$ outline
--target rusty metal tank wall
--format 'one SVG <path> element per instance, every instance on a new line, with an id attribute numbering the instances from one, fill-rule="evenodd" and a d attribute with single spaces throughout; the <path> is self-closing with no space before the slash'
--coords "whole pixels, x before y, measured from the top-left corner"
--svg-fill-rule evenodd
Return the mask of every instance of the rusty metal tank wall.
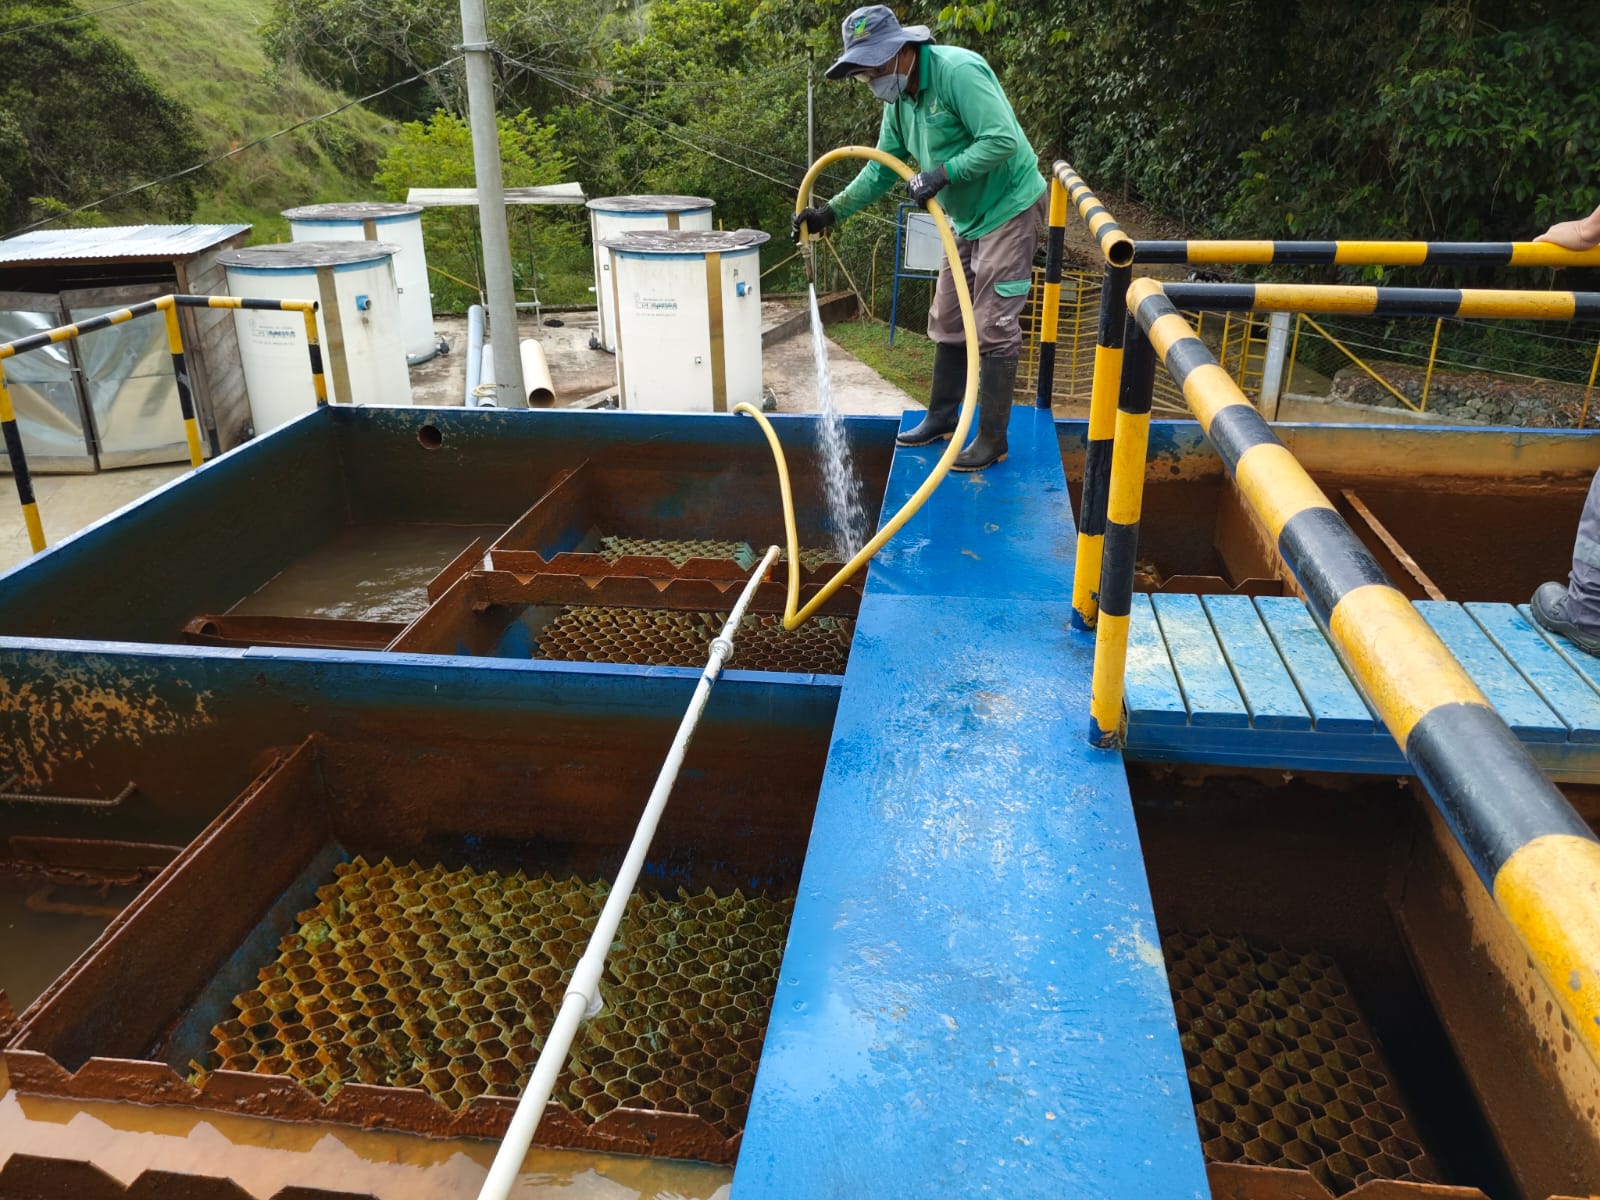
<path id="1" fill-rule="evenodd" d="M 349 528 L 414 523 L 507 527 L 542 494 L 556 474 L 589 460 L 633 481 L 634 489 L 614 498 L 617 512 L 708 536 L 768 544 L 783 538 L 769 449 L 754 423 L 733 416 L 671 417 L 627 413 L 558 411 L 539 413 L 333 406 L 314 412 L 228 454 L 46 552 L 45 556 L 0 577 L 0 636 L 172 643 L 195 613 L 225 611 L 279 573 Z M 789 453 L 802 541 L 814 544 L 826 518 L 808 420 L 778 416 L 773 422 Z M 852 451 L 874 521 L 887 474 L 897 422 L 888 418 L 846 418 Z"/>
<path id="2" fill-rule="evenodd" d="M 195 647 L 174 651 L 101 645 L 77 655 L 0 643 L 0 779 L 20 774 L 32 791 L 71 796 L 113 797 L 131 781 L 136 789 L 125 803 L 105 811 L 7 806 L 0 835 L 90 837 L 184 844 L 259 771 L 272 748 L 296 744 L 314 731 L 335 729 L 346 738 L 394 747 L 377 775 L 403 774 L 440 744 L 475 745 L 496 771 L 518 770 L 566 803 L 582 806 L 601 789 L 625 790 L 636 810 L 675 731 L 689 687 L 681 672 L 575 669 L 560 665 L 483 660 L 464 666 L 450 659 L 278 650 L 229 651 Z M 742 762 L 759 742 L 775 779 L 819 779 L 838 691 L 837 680 L 766 680 L 732 670 L 717 687 L 692 755 L 698 786 L 730 797 L 751 783 Z M 762 805 L 753 805 L 729 831 L 758 827 L 768 818 Z M 688 811 L 680 807 L 661 827 L 667 839 Z M 588 764 L 581 773 L 564 769 L 574 761 Z M 623 843 L 614 837 L 605 843 L 612 853 Z"/>

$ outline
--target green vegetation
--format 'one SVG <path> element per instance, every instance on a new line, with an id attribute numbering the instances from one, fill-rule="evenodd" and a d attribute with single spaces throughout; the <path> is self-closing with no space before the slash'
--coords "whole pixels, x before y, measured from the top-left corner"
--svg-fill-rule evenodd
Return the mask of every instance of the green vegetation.
<path id="1" fill-rule="evenodd" d="M 919 404 L 926 405 L 932 379 L 933 359 L 933 342 L 925 336 L 903 329 L 896 329 L 894 346 L 888 346 L 888 326 L 880 322 L 858 319 L 829 325 L 827 332 L 829 337 Z"/>
<path id="2" fill-rule="evenodd" d="M 536 271 L 538 296 L 545 305 L 580 304 L 588 300 L 592 271 L 590 253 L 582 244 L 582 219 L 548 210 L 509 209 L 513 248 L 513 276 L 520 293 L 531 295 Z M 475 180 L 471 133 L 465 120 L 440 110 L 427 122 L 406 123 L 384 158 L 374 181 L 386 199 L 402 200 L 410 187 L 471 187 Z M 425 211 L 423 221 L 435 307 L 458 312 L 479 301 L 482 273 L 477 241 L 479 215 L 474 207 L 454 207 Z M 497 120 L 503 180 L 506 187 L 546 185 L 566 180 L 571 162 L 557 147 L 557 130 L 524 114 Z"/>
<path id="3" fill-rule="evenodd" d="M 314 82 L 296 67 L 274 68 L 264 52 L 259 31 L 271 8 L 271 0 L 167 0 L 112 11 L 96 18 L 175 100 L 189 107 L 204 144 L 181 165 L 223 153 L 346 103 L 350 97 Z M 393 123 L 359 106 L 216 163 L 198 189 L 192 219 L 209 222 L 251 222 L 253 242 L 285 240 L 289 233 L 280 211 L 300 204 L 378 198 L 371 178 L 396 129 Z M 148 144 L 139 145 L 149 177 L 161 172 Z"/>
<path id="4" fill-rule="evenodd" d="M 51 215 L 65 215 L 75 208 L 189 166 L 201 157 L 196 127 L 184 107 L 167 96 L 124 48 L 89 21 L 66 20 L 79 10 L 65 0 L 0 0 L 0 51 L 6 65 L 0 76 L 0 234 Z M 78 223 L 103 222 L 133 213 L 151 212 L 181 219 L 193 205 L 195 180 L 190 176 L 128 197 L 118 197 L 95 212 L 82 214 Z"/>

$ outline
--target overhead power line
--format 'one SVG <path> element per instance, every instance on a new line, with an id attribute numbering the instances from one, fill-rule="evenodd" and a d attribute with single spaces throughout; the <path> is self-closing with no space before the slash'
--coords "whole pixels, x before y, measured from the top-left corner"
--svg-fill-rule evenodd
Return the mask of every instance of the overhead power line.
<path id="1" fill-rule="evenodd" d="M 91 18 L 99 14 L 148 2 L 148 0 L 122 0 L 122 2 L 91 10 L 76 13 L 71 15 L 33 24 L 0 31 L 0 38 L 3 38 L 63 24 L 76 22 Z"/>

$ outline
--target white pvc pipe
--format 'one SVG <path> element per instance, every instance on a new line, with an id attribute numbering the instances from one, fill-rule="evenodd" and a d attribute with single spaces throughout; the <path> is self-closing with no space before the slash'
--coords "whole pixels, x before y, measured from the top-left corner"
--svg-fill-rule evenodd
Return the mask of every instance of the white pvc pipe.
<path id="1" fill-rule="evenodd" d="M 771 546 L 745 586 L 720 634 L 712 643 L 709 658 L 651 792 L 623 862 L 581 960 L 575 969 L 554 1023 L 479 1194 L 478 1200 L 505 1200 L 516 1179 L 581 1022 L 600 1012 L 599 983 L 607 956 L 644 863 L 646 855 L 715 680 L 733 651 L 733 638 L 759 582 L 779 556 L 779 547 Z"/>
<path id="2" fill-rule="evenodd" d="M 520 354 L 524 384 L 527 389 L 527 402 L 529 408 L 548 408 L 554 404 L 555 396 L 550 370 L 542 347 L 536 339 L 523 339 L 520 344 Z"/>

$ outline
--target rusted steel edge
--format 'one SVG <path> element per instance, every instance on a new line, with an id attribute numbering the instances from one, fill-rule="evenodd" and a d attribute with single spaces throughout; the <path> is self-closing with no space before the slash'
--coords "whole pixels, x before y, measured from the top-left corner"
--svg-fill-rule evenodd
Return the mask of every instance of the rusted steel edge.
<path id="1" fill-rule="evenodd" d="M 593 552 L 566 551 L 548 558 L 532 550 L 491 550 L 487 554 L 488 565 L 485 569 L 530 577 L 546 573 L 569 574 L 595 579 L 616 576 L 635 576 L 659 579 L 691 579 L 736 582 L 743 585 L 750 571 L 733 559 L 696 557 L 677 565 L 666 556 L 630 555 L 615 559 Z M 801 582 L 825 583 L 845 565 L 841 562 L 828 561 L 811 568 L 801 567 Z M 771 573 L 774 579 L 787 581 L 787 563 L 781 560 Z"/>
<path id="2" fill-rule="evenodd" d="M 1207 1162 L 1206 1173 L 1212 1196 L 1231 1200 L 1335 1200 L 1334 1195 L 1308 1171 L 1234 1163 Z M 1418 1200 L 1488 1200 L 1479 1188 L 1419 1182 L 1373 1179 L 1341 1194 L 1338 1200 L 1396 1200 L 1400 1197 Z M 1575 1198 L 1551 1197 L 1550 1200 L 1571 1200 Z"/>
<path id="3" fill-rule="evenodd" d="M 173 1105 L 281 1120 L 332 1123 L 416 1133 L 439 1138 L 501 1138 L 517 1106 L 514 1098 L 480 1096 L 453 1112 L 424 1091 L 354 1083 L 342 1087 L 331 1099 L 321 1100 L 290 1077 L 221 1070 L 210 1073 L 198 1087 L 183 1079 L 168 1064 L 144 1060 L 91 1057 L 75 1074 L 42 1051 L 8 1048 L 2 1053 L 14 1092 L 68 1099 Z M 572 1148 L 731 1164 L 737 1155 L 738 1137 L 726 1138 L 699 1116 L 626 1108 L 616 1109 L 591 1123 L 553 1101 L 547 1107 L 536 1144 L 552 1148 Z"/>
<path id="4" fill-rule="evenodd" d="M 617 577 L 594 581 L 575 575 L 550 573 L 526 578 L 507 572 L 473 572 L 470 587 L 474 605 L 576 605 L 661 608 L 688 611 L 726 608 L 737 585 L 731 582 L 687 579 L 661 581 L 637 577 Z M 783 581 L 768 581 L 759 585 L 749 609 L 757 613 L 783 613 L 787 594 Z M 859 609 L 860 593 L 843 587 L 819 610 L 828 615 L 854 617 Z M 819 593 L 822 583 L 809 583 L 799 590 L 805 600 Z"/>
<path id="5" fill-rule="evenodd" d="M 185 1200 L 250 1200 L 251 1194 L 231 1178 L 150 1168 L 127 1185 L 87 1160 L 50 1157 L 13 1152 L 0 1169 L 0 1197 L 28 1197 L 32 1200 L 168 1200 L 177 1196 Z M 267 1200 L 347 1200 L 378 1200 L 373 1194 L 307 1188 L 301 1185 L 286 1185 Z"/>

